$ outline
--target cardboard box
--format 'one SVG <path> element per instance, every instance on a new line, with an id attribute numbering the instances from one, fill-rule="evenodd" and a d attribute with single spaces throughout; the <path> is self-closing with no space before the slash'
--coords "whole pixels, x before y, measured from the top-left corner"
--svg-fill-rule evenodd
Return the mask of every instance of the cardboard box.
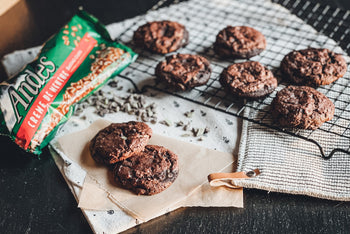
<path id="1" fill-rule="evenodd" d="M 77 9 L 76 2 L 69 0 L 0 0 L 0 30 L 1 34 L 0 39 L 0 59 L 5 55 L 14 51 L 41 45 L 53 34 L 72 17 Z M 7 77 L 0 62 L 0 81 L 6 79 Z"/>
<path id="2" fill-rule="evenodd" d="M 33 17 L 30 12 L 28 6 L 27 1 L 21 0 L 0 0 L 0 30 L 1 34 L 0 39 L 0 59 L 6 54 L 11 52 L 17 49 L 23 49 L 27 47 L 33 43 L 34 36 L 33 36 L 33 31 L 35 27 Z M 3 67 L 0 67 L 0 80 L 4 80 L 6 77 Z"/>
<path id="3" fill-rule="evenodd" d="M 16 49 L 24 49 L 29 45 L 33 43 L 35 27 L 33 17 L 28 7 L 27 1 L 21 0 L 0 0 L 0 30 L 1 34 L 0 41 L 0 57 Z"/>

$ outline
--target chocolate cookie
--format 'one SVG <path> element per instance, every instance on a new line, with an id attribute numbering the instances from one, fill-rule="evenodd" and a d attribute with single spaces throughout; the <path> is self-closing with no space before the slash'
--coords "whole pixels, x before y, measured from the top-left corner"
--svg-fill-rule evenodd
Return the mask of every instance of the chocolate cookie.
<path id="1" fill-rule="evenodd" d="M 216 37 L 216 40 L 214 44 L 214 50 L 218 55 L 223 57 L 242 58 L 249 58 L 259 54 L 266 48 L 266 40 L 263 34 L 253 28 L 245 26 L 238 26 L 234 27 L 232 26 L 228 26 L 220 31 Z"/>
<path id="2" fill-rule="evenodd" d="M 210 77 L 211 73 L 211 69 L 210 64 L 207 59 L 203 57 L 198 55 L 184 54 L 178 54 L 174 55 L 166 56 L 166 59 L 158 64 L 155 70 L 155 74 L 159 80 L 165 81 L 171 86 L 177 89 L 184 90 L 188 90 L 196 86 L 200 86 L 206 84 Z"/>
<path id="3" fill-rule="evenodd" d="M 288 86 L 277 93 L 277 94 L 272 103 L 272 113 L 281 126 L 298 128 L 305 129 L 316 129 L 322 125 L 323 123 L 332 119 L 334 114 L 335 108 L 333 103 L 323 94 L 319 92 L 313 88 L 306 86 Z"/>
<path id="4" fill-rule="evenodd" d="M 89 147 L 92 158 L 96 161 L 108 165 L 113 164 L 120 161 L 125 159 L 131 156 L 135 153 L 142 151 L 147 144 L 152 135 L 152 130 L 147 124 L 140 122 L 131 121 L 124 123 L 114 123 L 99 131 L 95 137 L 91 141 Z"/>
<path id="5" fill-rule="evenodd" d="M 161 146 L 151 145 L 147 145 L 144 150 L 125 160 L 116 164 L 113 173 L 116 182 L 125 188 L 133 191 L 139 195 L 151 195 L 159 193 L 166 189 L 174 182 L 177 177 L 179 169 L 178 166 L 178 157 L 169 150 Z"/>
<path id="6" fill-rule="evenodd" d="M 184 25 L 171 21 L 155 21 L 153 22 L 149 22 L 141 26 L 135 31 L 133 36 L 133 40 L 136 46 L 149 50 L 156 53 L 164 54 L 169 53 L 175 51 L 180 48 L 186 46 L 188 43 L 189 34 Z"/>
<path id="7" fill-rule="evenodd" d="M 277 86 L 277 80 L 274 76 L 272 72 L 258 62 L 249 61 L 249 62 L 238 63 L 231 65 L 224 69 L 220 76 L 220 83 L 228 92 L 233 94 L 237 96 L 248 98 L 259 98 L 267 95 L 271 93 Z"/>
<path id="8" fill-rule="evenodd" d="M 313 86 L 317 86 L 330 84 L 335 81 L 341 77 L 345 74 L 347 69 L 347 65 L 344 59 L 341 55 L 335 53 L 327 49 L 322 49 L 311 48 L 303 50 L 293 51 L 285 56 L 281 63 L 281 69 L 284 74 L 292 81 L 297 84 L 301 84 Z"/>

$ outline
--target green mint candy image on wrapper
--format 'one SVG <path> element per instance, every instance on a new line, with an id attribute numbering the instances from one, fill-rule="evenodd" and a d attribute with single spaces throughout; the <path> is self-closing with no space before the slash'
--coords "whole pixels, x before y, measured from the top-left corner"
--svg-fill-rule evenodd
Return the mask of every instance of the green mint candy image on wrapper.
<path id="1" fill-rule="evenodd" d="M 1 134 L 10 136 L 13 141 L 26 151 L 36 154 L 40 154 L 42 149 L 52 140 L 60 125 L 66 122 L 73 113 L 75 103 L 85 99 L 104 84 L 112 76 L 118 74 L 126 67 L 136 59 L 137 55 L 128 47 L 118 42 L 113 41 L 105 27 L 96 18 L 81 9 L 65 26 L 45 43 L 37 59 L 24 67 L 17 75 L 1 84 L 0 91 L 0 128 Z"/>

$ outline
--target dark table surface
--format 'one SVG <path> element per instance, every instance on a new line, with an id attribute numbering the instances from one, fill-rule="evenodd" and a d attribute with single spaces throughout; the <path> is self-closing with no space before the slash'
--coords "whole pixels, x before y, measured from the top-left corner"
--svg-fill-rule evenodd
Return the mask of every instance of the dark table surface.
<path id="1" fill-rule="evenodd" d="M 350 203 L 324 200 L 309 197 L 275 193 L 252 189 L 244 189 L 244 196 L 245 209 L 231 208 L 182 208 L 140 225 L 125 232 L 127 233 L 268 233 L 350 233 Z M 0 159 L 0 233 L 91 233 L 91 230 L 68 187 L 46 148 L 39 161 L 19 150 L 17 146 L 5 137 L 1 136 L 0 141 L 1 154 Z M 85 9 L 97 16 L 106 24 L 122 20 L 143 13 L 158 1 L 129 0 L 109 1 L 105 0 L 93 1 L 81 1 L 63 0 L 59 1 L 27 0 L 38 21 L 38 27 L 41 32 L 33 43 L 25 46 L 35 46 L 43 42 L 72 16 L 79 5 L 83 5 Z M 350 10 L 350 0 L 324 0 L 319 2 Z"/>

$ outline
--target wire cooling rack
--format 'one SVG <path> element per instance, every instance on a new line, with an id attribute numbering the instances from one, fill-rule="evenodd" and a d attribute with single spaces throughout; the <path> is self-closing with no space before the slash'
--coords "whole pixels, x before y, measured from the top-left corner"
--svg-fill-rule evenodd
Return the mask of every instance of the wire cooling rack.
<path id="1" fill-rule="evenodd" d="M 282 79 L 279 69 L 280 62 L 286 54 L 293 50 L 304 49 L 309 47 L 326 48 L 344 55 L 349 60 L 346 53 L 350 53 L 350 12 L 302 0 L 291 1 L 287 0 L 273 0 L 273 2 L 266 0 L 255 1 L 251 0 L 222 1 L 216 0 L 189 0 L 191 1 L 172 4 L 168 7 L 155 10 L 165 3 L 169 5 L 169 1 L 162 1 L 144 16 L 140 16 L 129 28 L 120 35 L 119 40 L 135 49 L 139 54 L 137 61 L 124 71 L 120 76 L 133 82 L 136 88 L 141 84 L 142 90 L 153 89 L 171 94 L 176 96 L 214 109 L 285 133 L 313 143 L 319 148 L 321 156 L 326 159 L 331 158 L 337 152 L 350 154 L 350 72 L 331 85 L 317 88 L 332 100 L 336 108 L 334 118 L 323 124 L 318 130 L 306 130 L 284 129 L 275 124 L 270 113 L 270 105 L 277 92 L 289 84 Z M 161 55 L 157 55 L 135 48 L 131 40 L 134 31 L 141 25 L 149 21 L 162 19 L 173 20 L 184 24 L 190 33 L 190 44 L 176 52 L 183 53 L 201 54 L 211 62 L 213 70 L 212 76 L 206 85 L 195 88 L 188 92 L 178 92 L 170 89 L 162 83 L 155 83 L 154 70 L 158 62 L 165 58 Z M 228 25 L 247 25 L 256 28 L 265 35 L 268 45 L 266 51 L 250 59 L 254 61 L 259 61 L 273 71 L 279 82 L 278 88 L 271 94 L 265 98 L 253 101 L 238 99 L 226 93 L 218 82 L 221 71 L 230 64 L 245 60 L 223 60 L 213 53 L 212 45 L 218 31 Z"/>

